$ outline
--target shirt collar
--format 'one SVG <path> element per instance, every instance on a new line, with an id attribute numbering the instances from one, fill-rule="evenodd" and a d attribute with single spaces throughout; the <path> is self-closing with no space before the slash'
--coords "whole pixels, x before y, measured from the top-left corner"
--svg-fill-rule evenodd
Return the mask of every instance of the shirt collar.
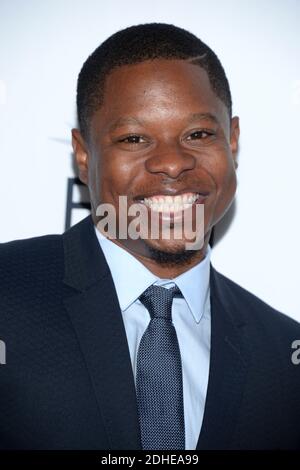
<path id="1" fill-rule="evenodd" d="M 204 259 L 192 268 L 173 279 L 162 279 L 156 276 L 131 254 L 127 251 L 112 241 L 108 239 L 95 227 L 95 231 L 98 240 L 111 272 L 121 310 L 124 311 L 139 298 L 142 293 L 152 284 L 161 285 L 169 287 L 176 283 L 183 295 L 196 322 L 199 323 L 205 310 L 205 306 L 209 296 L 209 287 L 210 265 L 211 249 L 209 245 Z"/>

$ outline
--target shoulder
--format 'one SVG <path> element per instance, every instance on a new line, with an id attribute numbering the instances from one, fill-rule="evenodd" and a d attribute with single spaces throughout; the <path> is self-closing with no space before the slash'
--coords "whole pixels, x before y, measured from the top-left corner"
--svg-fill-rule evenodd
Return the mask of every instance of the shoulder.
<path id="1" fill-rule="evenodd" d="M 63 262 L 63 244 L 61 235 L 46 235 L 44 236 L 12 241 L 0 244 L 0 289 L 3 290 L 7 284 L 11 286 L 14 284 L 17 288 L 17 281 L 22 279 L 26 284 L 26 280 L 32 283 L 44 273 L 50 274 L 55 272 L 57 277 L 62 270 Z"/>
<path id="2" fill-rule="evenodd" d="M 295 334 L 300 340 L 300 323 L 293 319 L 288 315 L 277 310 L 237 283 L 217 271 L 213 267 L 213 276 L 218 294 L 226 304 L 229 310 L 239 313 L 241 319 L 249 325 L 265 331 L 267 336 L 272 335 L 278 338 L 283 337 L 291 339 L 296 339 Z"/>

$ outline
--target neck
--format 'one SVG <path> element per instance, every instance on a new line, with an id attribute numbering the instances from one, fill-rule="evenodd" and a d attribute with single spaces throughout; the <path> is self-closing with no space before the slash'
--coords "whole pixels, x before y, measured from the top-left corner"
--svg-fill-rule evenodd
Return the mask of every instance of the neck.
<path id="1" fill-rule="evenodd" d="M 204 259 L 206 254 L 207 249 L 207 245 L 200 250 L 196 252 L 192 258 L 184 260 L 179 263 L 174 262 L 166 263 L 162 264 L 153 259 L 133 252 L 129 250 L 128 251 L 134 256 L 149 270 L 155 275 L 160 278 L 165 279 L 173 279 L 192 268 Z"/>
<path id="2" fill-rule="evenodd" d="M 156 276 L 163 279 L 172 279 L 187 271 L 199 263 L 205 258 L 211 233 L 211 229 L 205 236 L 203 245 L 201 250 L 193 251 L 187 251 L 180 254 L 172 254 L 159 251 L 150 247 L 142 240 L 120 239 L 109 239 L 114 243 L 124 249 L 132 255 L 138 260 L 150 271 Z"/>

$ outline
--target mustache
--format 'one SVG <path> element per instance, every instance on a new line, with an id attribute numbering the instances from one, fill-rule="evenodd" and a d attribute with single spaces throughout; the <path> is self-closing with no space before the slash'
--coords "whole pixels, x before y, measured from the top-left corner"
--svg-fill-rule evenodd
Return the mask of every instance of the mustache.
<path id="1" fill-rule="evenodd" d="M 150 194 L 159 194 L 168 191 L 180 192 L 184 192 L 184 190 L 188 190 L 201 193 L 207 193 L 213 190 L 212 184 L 202 180 L 198 178 L 189 179 L 185 179 L 181 178 L 176 180 L 165 179 L 158 182 L 157 180 L 154 182 L 149 181 L 147 184 L 140 185 L 135 188 L 126 195 L 133 200 L 137 200 L 141 198 Z"/>

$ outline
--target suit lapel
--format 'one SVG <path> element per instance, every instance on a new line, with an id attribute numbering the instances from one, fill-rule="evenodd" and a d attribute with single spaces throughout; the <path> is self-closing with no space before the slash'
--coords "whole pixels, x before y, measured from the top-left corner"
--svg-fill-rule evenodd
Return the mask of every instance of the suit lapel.
<path id="1" fill-rule="evenodd" d="M 65 233 L 64 238 L 65 262 L 66 269 L 64 283 L 69 286 L 64 302 L 77 335 L 79 342 L 93 386 L 110 445 L 111 449 L 141 449 L 134 381 L 126 335 L 115 289 L 110 272 L 95 235 L 92 221 L 89 217 Z"/>
<path id="2" fill-rule="evenodd" d="M 141 449 L 134 380 L 125 331 L 115 289 L 109 269 L 96 237 L 92 220 L 90 216 L 63 234 L 64 243 L 66 295 L 64 301 L 79 342 L 93 386 L 110 445 L 110 449 Z M 227 449 L 231 447 L 244 387 L 249 360 L 249 353 L 246 348 L 245 335 L 246 330 L 241 314 L 240 308 L 223 278 L 211 267 L 210 287 L 211 291 L 211 315 L 212 319 L 210 368 L 207 394 L 202 427 L 196 449 Z"/>
<path id="3" fill-rule="evenodd" d="M 196 449 L 231 449 L 232 442 L 240 408 L 249 360 L 249 351 L 247 351 L 245 338 L 246 332 L 246 326 L 243 320 L 241 308 L 239 309 L 235 299 L 231 298 L 232 294 L 221 275 L 211 266 L 211 278 L 210 282 L 211 294 L 211 350 L 209 380 L 202 427 Z"/>

